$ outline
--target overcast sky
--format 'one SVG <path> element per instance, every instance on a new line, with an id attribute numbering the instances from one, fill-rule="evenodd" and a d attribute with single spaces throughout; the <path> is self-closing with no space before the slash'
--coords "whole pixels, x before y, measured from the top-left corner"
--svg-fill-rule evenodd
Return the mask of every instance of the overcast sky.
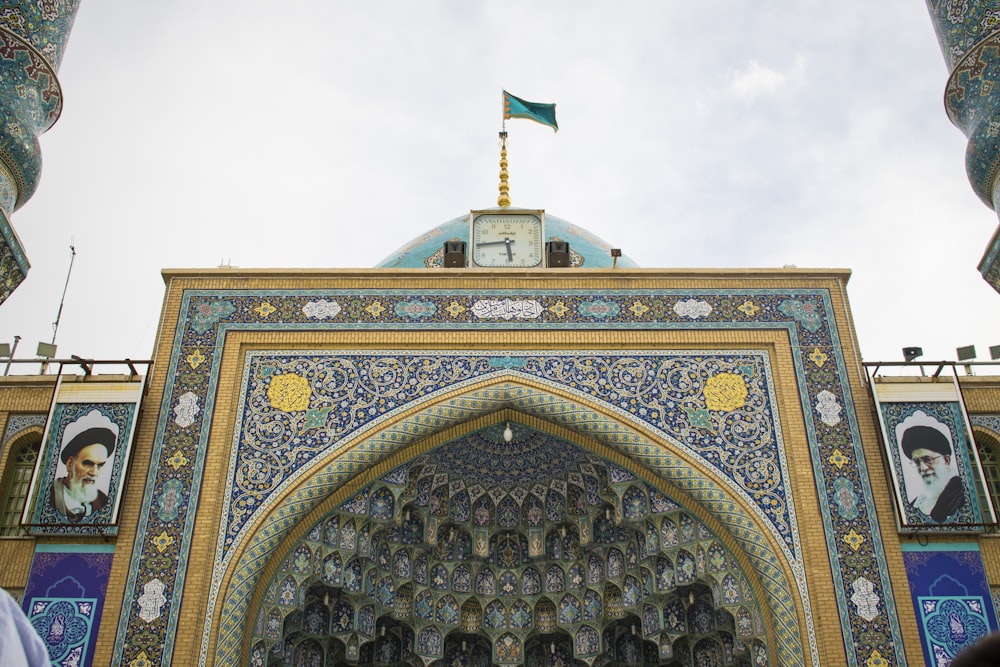
<path id="1" fill-rule="evenodd" d="M 408 240 L 444 221 L 496 202 L 502 88 L 533 102 L 556 102 L 560 132 L 521 119 L 508 123 L 512 205 L 545 209 L 606 239 L 644 267 L 846 267 L 854 271 L 848 288 L 863 356 L 868 360 L 900 360 L 902 346 L 921 345 L 927 359 L 955 359 L 955 347 L 975 343 L 982 360 L 1000 339 L 1000 299 L 975 270 L 998 221 L 972 192 L 964 172 L 965 137 L 948 120 L 941 100 L 948 73 L 922 0 L 674 1 L 321 1 L 83 0 L 59 74 L 65 98 L 62 118 L 41 140 L 44 163 L 39 190 L 12 218 L 32 267 L 27 279 L 0 308 L 0 343 L 22 336 L 18 357 L 33 355 L 37 341 L 49 342 L 74 242 L 77 252 L 58 335 L 59 356 L 150 358 L 164 292 L 163 267 L 371 267 Z"/>

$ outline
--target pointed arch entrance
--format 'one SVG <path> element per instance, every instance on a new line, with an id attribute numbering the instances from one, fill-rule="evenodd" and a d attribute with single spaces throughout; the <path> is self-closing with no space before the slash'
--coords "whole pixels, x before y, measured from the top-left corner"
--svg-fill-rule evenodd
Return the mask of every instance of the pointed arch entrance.
<path id="1" fill-rule="evenodd" d="M 520 664 L 767 665 L 765 620 L 751 578 L 714 530 L 650 484 L 621 467 L 574 444 L 527 426 L 505 409 L 495 423 L 442 444 L 372 481 L 312 526 L 300 537 L 272 576 L 256 616 L 251 665 L 311 665 Z"/>
<path id="2" fill-rule="evenodd" d="M 780 662 L 803 660 L 802 607 L 797 585 L 774 540 L 732 489 L 698 461 L 683 455 L 668 441 L 653 437 L 601 403 L 574 393 L 571 388 L 547 386 L 510 372 L 425 402 L 406 415 L 351 443 L 350 447 L 314 466 L 252 530 L 242 544 L 220 596 L 223 601 L 216 654 L 216 664 L 235 664 L 268 647 L 265 631 L 277 622 L 284 634 L 290 611 L 278 621 L 273 607 L 260 615 L 275 577 L 317 524 L 364 487 L 401 464 L 459 436 L 456 425 L 475 423 L 476 428 L 496 427 L 502 410 L 513 411 L 514 421 L 549 436 L 564 437 L 580 449 L 621 468 L 646 485 L 646 493 L 657 491 L 674 502 L 721 542 L 755 592 L 764 631 L 757 638 L 757 655 L 780 656 Z M 301 572 L 294 580 L 297 611 L 306 612 L 306 601 L 337 599 L 333 591 L 312 587 L 322 582 L 322 574 Z M 628 646 L 630 640 L 606 633 L 620 622 L 580 625 L 583 638 L 597 636 L 596 645 Z M 697 643 L 688 638 L 684 650 L 726 655 L 725 641 Z M 430 626 L 423 639 L 433 644 L 439 636 L 443 652 L 452 633 Z M 392 579 L 392 600 L 385 594 L 382 607 L 395 607 L 396 593 L 406 596 L 406 586 Z M 494 638 L 513 652 L 519 638 L 508 632 Z M 310 638 L 297 643 L 306 653 L 319 644 L 328 656 L 331 649 Z M 455 607 L 460 620 L 463 602 L 441 604 L 446 615 Z M 712 583 L 695 579 L 690 585 L 701 584 L 712 592 Z M 373 613 L 373 632 L 384 616 Z M 601 591 L 602 597 L 615 598 L 615 590 Z M 476 599 L 485 619 L 488 613 L 482 600 Z M 366 642 L 357 639 L 358 660 Z M 646 581 L 638 577 L 640 598 Z M 349 636 L 344 642 L 344 650 L 352 649 Z M 635 616 L 643 623 L 642 604 Z M 626 489 L 619 491 L 619 505 L 624 500 Z M 614 517 L 625 517 L 624 504 Z M 403 451 L 390 460 L 386 452 Z M 288 628 L 294 628 L 299 617 L 293 617 Z M 521 657 L 528 648 L 526 640 L 521 646 Z M 440 598 L 434 598 L 435 619 Z M 390 559 L 398 552 L 390 548 Z"/>

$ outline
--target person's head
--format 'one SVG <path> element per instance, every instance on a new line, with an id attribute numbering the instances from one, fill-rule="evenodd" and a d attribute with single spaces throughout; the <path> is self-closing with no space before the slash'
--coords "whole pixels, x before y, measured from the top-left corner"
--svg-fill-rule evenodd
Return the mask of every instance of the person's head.
<path id="1" fill-rule="evenodd" d="M 993 667 L 1000 664 L 1000 633 L 993 633 L 981 639 L 973 645 L 960 652 L 950 664 L 950 667 Z"/>
<path id="2" fill-rule="evenodd" d="M 909 428 L 904 432 L 900 443 L 904 454 L 908 457 L 920 475 L 926 485 L 933 486 L 942 482 L 946 482 L 950 476 L 952 449 L 948 438 L 939 430 L 930 426 L 918 425 Z"/>
<path id="3" fill-rule="evenodd" d="M 98 496 L 97 480 L 101 470 L 114 450 L 116 437 L 110 429 L 97 427 L 80 432 L 68 441 L 61 452 L 61 459 L 66 466 L 67 474 L 65 482 L 70 494 L 82 502 L 92 502 Z"/>

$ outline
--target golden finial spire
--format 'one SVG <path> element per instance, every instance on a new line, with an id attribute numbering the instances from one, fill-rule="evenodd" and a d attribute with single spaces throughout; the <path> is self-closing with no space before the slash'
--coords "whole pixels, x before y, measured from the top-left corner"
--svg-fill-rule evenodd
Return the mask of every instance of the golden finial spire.
<path id="1" fill-rule="evenodd" d="M 507 134 L 506 130 L 499 133 L 501 145 L 499 194 L 497 202 L 500 207 L 509 207 L 511 203 L 509 194 L 508 173 L 507 168 L 508 166 L 506 144 Z"/>

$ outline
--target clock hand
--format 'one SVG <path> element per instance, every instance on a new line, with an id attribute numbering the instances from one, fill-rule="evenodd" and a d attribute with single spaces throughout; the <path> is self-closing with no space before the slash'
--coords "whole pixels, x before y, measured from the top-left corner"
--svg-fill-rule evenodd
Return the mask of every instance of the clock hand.
<path id="1" fill-rule="evenodd" d="M 508 257 L 508 261 L 511 262 L 513 261 L 512 248 L 511 248 L 513 241 L 512 239 L 506 238 L 506 249 Z"/>
<path id="2" fill-rule="evenodd" d="M 475 244 L 481 247 L 485 246 L 505 244 L 510 244 L 514 243 L 517 239 L 508 238 L 504 238 L 503 240 L 484 242 L 479 242 Z"/>

